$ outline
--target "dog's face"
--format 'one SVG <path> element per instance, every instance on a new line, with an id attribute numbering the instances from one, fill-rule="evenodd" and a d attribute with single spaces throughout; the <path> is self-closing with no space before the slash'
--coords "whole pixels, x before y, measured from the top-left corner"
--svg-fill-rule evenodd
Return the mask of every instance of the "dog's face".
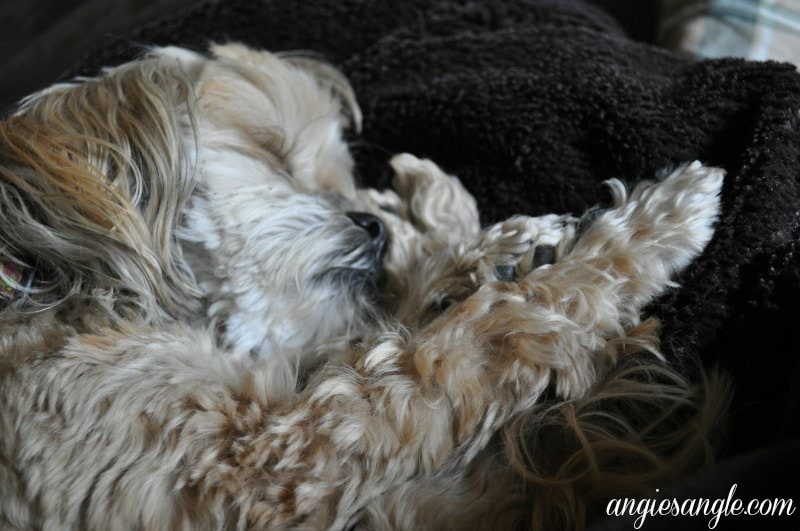
<path id="1" fill-rule="evenodd" d="M 201 186 L 186 208 L 186 227 L 182 232 L 184 252 L 206 301 L 208 316 L 224 323 L 223 334 L 229 345 L 262 356 L 295 353 L 306 355 L 310 349 L 329 347 L 331 341 L 353 339 L 373 316 L 382 267 L 381 262 L 387 242 L 386 230 L 378 218 L 366 213 L 352 211 L 344 198 L 298 191 L 289 178 L 275 183 L 269 168 L 264 167 L 262 184 L 224 186 L 222 191 L 212 183 Z"/>
<path id="2" fill-rule="evenodd" d="M 293 366 L 297 359 L 333 349 L 362 333 L 375 317 L 382 259 L 387 245 L 387 233 L 380 219 L 358 209 L 351 161 L 342 129 L 361 120 L 349 87 L 341 75 L 326 66 L 303 57 L 282 57 L 230 45 L 214 48 L 212 59 L 178 48 L 156 49 L 149 58 L 111 70 L 98 79 L 55 87 L 31 98 L 12 119 L 3 124 L 3 197 L 10 218 L 2 238 L 2 263 L 17 263 L 34 278 L 33 289 L 18 301 L 59 308 L 69 301 L 79 309 L 100 304 L 106 312 L 153 323 L 175 318 L 215 328 L 227 351 L 264 358 L 283 357 Z"/>
<path id="3" fill-rule="evenodd" d="M 379 217 L 360 211 L 354 201 L 353 163 L 342 133 L 349 117 L 358 120 L 357 106 L 345 107 L 350 97 L 346 83 L 319 63 L 296 57 L 284 58 L 231 45 L 214 48 L 214 61 L 171 49 L 160 50 L 164 57 L 174 57 L 191 74 L 196 95 L 196 122 L 191 130 L 197 137 L 197 185 L 185 208 L 180 236 L 185 256 L 207 303 L 206 313 L 218 326 L 227 345 L 260 357 L 311 358 L 318 351 L 335 350 L 361 334 L 376 317 L 377 289 L 387 242 L 387 231 Z"/>

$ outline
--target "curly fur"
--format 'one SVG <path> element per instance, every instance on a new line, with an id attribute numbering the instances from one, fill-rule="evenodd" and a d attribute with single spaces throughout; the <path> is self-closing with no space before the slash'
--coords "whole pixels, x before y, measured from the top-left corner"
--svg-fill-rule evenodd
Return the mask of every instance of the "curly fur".
<path id="1" fill-rule="evenodd" d="M 609 182 L 615 202 L 578 235 L 577 220 L 568 216 L 516 217 L 482 230 L 474 200 L 461 185 L 430 162 L 402 154 L 392 160 L 398 178 L 394 191 L 357 190 L 342 129 L 359 123 L 359 111 L 347 82 L 335 70 L 308 57 L 271 55 L 233 44 L 213 47 L 211 59 L 179 48 L 164 48 L 94 79 L 53 87 L 28 99 L 0 128 L 0 202 L 5 222 L 0 235 L 0 259 L 32 274 L 33 283 L 11 282 L 19 296 L 0 311 L 3 334 L 0 351 L 0 523 L 11 528 L 131 529 L 423 527 L 581 524 L 604 485 L 642 485 L 673 470 L 689 470 L 708 453 L 703 443 L 714 421 L 699 391 L 658 360 L 655 322 L 639 318 L 642 308 L 705 248 L 718 212 L 722 172 L 692 162 L 659 181 L 642 183 L 629 194 L 618 181 Z M 675 430 L 658 428 L 672 414 L 697 421 Z M 549 437 L 568 441 L 561 456 L 547 450 Z M 381 217 L 368 229 L 356 222 L 366 213 Z M 379 236 L 385 228 L 392 242 L 385 255 Z M 614 468 L 621 455 L 643 463 Z M 539 263 L 542 249 L 552 249 L 554 259 Z M 387 284 L 377 291 L 381 268 Z"/>

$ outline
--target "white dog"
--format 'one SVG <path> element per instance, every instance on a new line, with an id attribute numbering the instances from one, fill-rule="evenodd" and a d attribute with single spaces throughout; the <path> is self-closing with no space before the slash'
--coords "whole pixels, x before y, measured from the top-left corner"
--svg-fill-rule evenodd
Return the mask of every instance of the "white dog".
<path id="1" fill-rule="evenodd" d="M 278 56 L 228 44 L 212 48 L 212 59 L 178 48 L 157 49 L 143 59 L 106 71 L 101 77 L 53 87 L 29 98 L 0 128 L 0 254 L 7 299 L 0 315 L 0 526 L 23 529 L 326 528 L 420 525 L 425 512 L 397 514 L 397 507 L 430 503 L 413 494 L 413 484 L 431 486 L 440 470 L 464 474 L 497 431 L 549 394 L 561 401 L 581 400 L 594 391 L 598 377 L 623 353 L 657 348 L 652 322 L 640 323 L 640 311 L 706 246 L 718 211 L 722 172 L 692 162 L 657 183 L 642 183 L 629 195 L 618 181 L 610 184 L 616 202 L 579 235 L 570 216 L 516 217 L 481 231 L 474 201 L 462 186 L 431 163 L 404 154 L 392 160 L 397 176 L 396 192 L 356 189 L 342 128 L 359 125 L 360 115 L 348 82 L 332 68 L 302 56 Z"/>

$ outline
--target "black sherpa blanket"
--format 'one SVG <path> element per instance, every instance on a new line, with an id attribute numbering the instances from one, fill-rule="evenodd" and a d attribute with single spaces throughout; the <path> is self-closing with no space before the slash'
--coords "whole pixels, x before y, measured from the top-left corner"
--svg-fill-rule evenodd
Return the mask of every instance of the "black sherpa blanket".
<path id="1" fill-rule="evenodd" d="M 140 54 L 142 44 L 177 44 L 204 50 L 209 42 L 235 40 L 271 50 L 312 49 L 344 71 L 353 84 L 365 116 L 362 136 L 353 140 L 359 175 L 364 185 L 385 187 L 391 176 L 386 162 L 391 153 L 408 152 L 430 158 L 449 172 L 458 175 L 476 197 L 485 224 L 516 214 L 579 213 L 606 198 L 600 182 L 614 176 L 631 183 L 683 162 L 697 159 L 726 169 L 723 217 L 705 254 L 680 278 L 681 288 L 666 295 L 647 310 L 663 322 L 663 349 L 679 361 L 698 355 L 706 365 L 721 364 L 734 378 L 736 387 L 728 446 L 728 469 L 753 471 L 772 463 L 767 480 L 751 473 L 738 492 L 791 479 L 773 494 L 797 497 L 800 428 L 800 258 L 797 247 L 800 227 L 800 77 L 792 65 L 728 59 L 696 62 L 628 39 L 611 18 L 595 8 L 575 1 L 521 0 L 506 1 L 408 0 L 389 2 L 363 0 L 232 0 L 201 4 L 177 17 L 150 25 L 125 38 L 112 38 L 102 50 L 88 57 L 74 73 L 94 74 L 100 66 L 116 64 Z"/>

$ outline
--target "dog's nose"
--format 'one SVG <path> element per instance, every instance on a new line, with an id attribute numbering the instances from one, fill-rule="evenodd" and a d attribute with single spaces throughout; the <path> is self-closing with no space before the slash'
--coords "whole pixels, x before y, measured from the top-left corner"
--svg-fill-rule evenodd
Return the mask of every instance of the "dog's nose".
<path id="1" fill-rule="evenodd" d="M 346 214 L 355 224 L 366 231 L 369 235 L 372 241 L 375 246 L 379 256 L 383 253 L 387 239 L 387 233 L 385 225 L 377 216 L 364 212 L 357 212 L 351 211 Z"/>

